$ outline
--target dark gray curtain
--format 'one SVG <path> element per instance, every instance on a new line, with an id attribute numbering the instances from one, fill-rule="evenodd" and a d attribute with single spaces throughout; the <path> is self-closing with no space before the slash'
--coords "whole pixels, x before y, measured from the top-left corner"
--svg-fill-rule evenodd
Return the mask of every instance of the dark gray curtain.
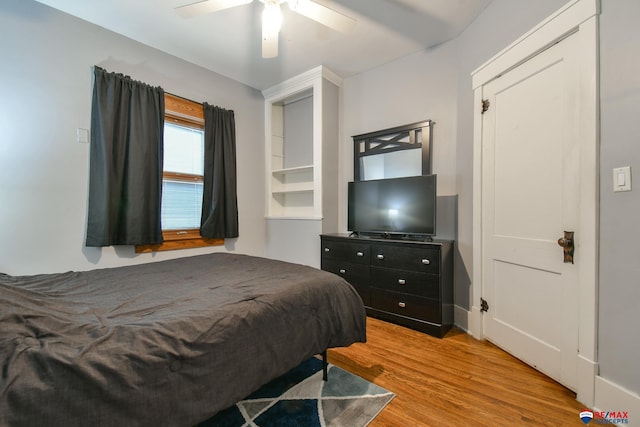
<path id="1" fill-rule="evenodd" d="M 236 171 L 235 120 L 233 111 L 210 105 L 204 102 L 205 132 L 204 175 L 202 215 L 200 233 L 203 238 L 229 238 L 238 237 L 238 221 Z"/>
<path id="2" fill-rule="evenodd" d="M 153 244 L 162 243 L 162 234 L 160 218 L 163 162 L 164 94 L 162 88 L 149 86 L 121 74 L 109 73 L 96 65 L 94 69 L 94 84 L 91 115 L 90 173 L 86 246 Z"/>

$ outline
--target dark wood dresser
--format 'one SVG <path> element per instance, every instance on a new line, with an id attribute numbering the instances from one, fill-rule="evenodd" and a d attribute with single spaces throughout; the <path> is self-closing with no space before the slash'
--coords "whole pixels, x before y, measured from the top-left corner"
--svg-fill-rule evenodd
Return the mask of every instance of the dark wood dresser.
<path id="1" fill-rule="evenodd" d="M 453 241 L 443 240 L 436 240 L 432 242 L 411 240 L 395 240 L 390 238 L 364 237 L 350 237 L 346 234 L 322 234 L 321 239 L 321 269 L 343 276 L 358 292 L 362 298 L 368 315 L 398 324 L 439 337 L 443 337 L 453 324 Z"/>

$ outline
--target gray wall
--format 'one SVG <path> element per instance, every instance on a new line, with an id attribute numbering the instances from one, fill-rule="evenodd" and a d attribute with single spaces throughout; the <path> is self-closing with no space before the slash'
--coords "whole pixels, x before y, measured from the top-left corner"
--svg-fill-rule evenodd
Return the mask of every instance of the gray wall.
<path id="1" fill-rule="evenodd" d="M 640 325 L 637 314 L 640 303 L 640 267 L 636 242 L 640 240 L 640 227 L 637 219 L 640 212 L 640 198 L 637 187 L 631 192 L 613 194 L 611 170 L 615 167 L 627 166 L 640 170 L 640 151 L 638 121 L 640 114 L 640 27 L 638 23 L 640 4 L 637 0 L 602 0 L 602 13 L 600 19 L 600 86 L 601 106 L 600 175 L 600 231 L 598 361 L 601 376 L 635 393 L 640 393 L 640 370 L 637 363 L 640 358 L 640 341 L 637 336 Z M 469 75 L 473 70 L 510 43 L 566 3 L 562 0 L 529 1 L 525 0 L 494 0 L 478 19 L 457 39 L 458 48 L 457 163 L 459 204 L 458 243 L 465 271 L 457 265 L 456 304 L 469 308 L 471 302 L 463 300 L 467 287 L 466 280 L 471 271 L 472 251 L 472 180 L 473 160 L 472 156 L 473 118 L 473 97 Z"/>
<path id="2" fill-rule="evenodd" d="M 598 359 L 600 376 L 640 395 L 640 341 L 637 337 L 640 324 L 637 313 L 640 302 L 640 268 L 637 245 L 640 240 L 640 226 L 637 219 L 640 213 L 640 182 L 632 192 L 612 193 L 612 168 L 622 166 L 630 166 L 640 172 L 640 150 L 638 122 L 640 115 L 640 27 L 638 23 L 640 4 L 637 0 L 601 0 L 602 13 L 600 17 L 600 132 L 600 244 L 598 320 Z M 457 39 L 459 52 L 458 62 L 457 162 L 459 201 L 459 244 L 466 270 L 470 273 L 472 256 L 471 246 L 472 168 L 473 103 L 469 73 L 511 42 L 566 3 L 562 0 L 529 1 L 525 0 L 494 0 L 479 18 Z M 461 304 L 462 291 L 465 286 L 457 277 L 456 304 Z"/>
<path id="3" fill-rule="evenodd" d="M 306 166 L 313 164 L 313 97 L 309 96 L 290 103 L 286 103 L 284 107 L 284 168 L 288 168 Z"/>
<path id="4" fill-rule="evenodd" d="M 600 85 L 601 105 L 600 179 L 600 235 L 599 322 L 598 355 L 601 376 L 640 395 L 640 341 L 639 337 L 640 279 L 639 248 L 640 234 L 640 129 L 638 125 L 640 116 L 640 3 L 636 0 L 603 0 L 600 24 Z M 613 193 L 612 188 L 612 168 L 621 166 L 631 166 L 635 179 L 631 192 Z"/>
<path id="5" fill-rule="evenodd" d="M 433 147 L 433 171 L 438 174 L 438 192 L 440 196 L 458 195 L 458 217 L 454 304 L 464 311 L 471 308 L 470 295 L 472 259 L 473 115 L 473 93 L 471 89 L 471 72 L 565 4 L 565 0 L 494 0 L 480 16 L 458 37 L 454 40 L 406 57 L 368 72 L 345 79 L 344 85 L 343 183 L 353 179 L 352 135 L 429 119 L 435 120 Z M 346 205 L 341 210 L 342 217 L 341 228 L 346 229 Z M 461 327 L 466 327 L 466 317 L 455 318 Z M 346 200 L 346 191 L 343 187 L 342 201 Z"/>
<path id="6" fill-rule="evenodd" d="M 75 142 L 75 128 L 88 128 L 91 91 L 91 66 L 96 64 L 163 87 L 170 92 L 197 100 L 204 100 L 237 111 L 239 191 L 241 237 L 226 249 L 258 254 L 265 250 L 264 201 L 263 103 L 260 93 L 243 85 L 28 0 L 3 0 L 0 4 L 0 54 L 0 262 L 0 271 L 16 274 L 81 269 L 150 261 L 152 255 L 134 256 L 128 248 L 92 250 L 83 249 L 87 183 L 88 145 Z M 472 145 L 473 109 L 470 72 L 564 4 L 565 0 L 494 0 L 476 21 L 454 41 L 409 56 L 366 73 L 344 80 L 339 201 L 346 203 L 346 182 L 352 179 L 352 135 L 430 118 L 437 122 L 434 133 L 434 169 L 439 175 L 440 194 L 458 194 L 458 252 L 455 296 L 458 307 L 470 308 L 469 288 L 472 259 Z M 640 3 L 636 0 L 602 0 L 601 36 L 601 133 L 599 326 L 598 355 L 601 376 L 640 394 L 640 341 L 637 337 L 640 296 L 640 270 L 636 246 L 640 236 L 638 187 L 628 194 L 611 192 L 611 168 L 628 165 L 639 171 L 638 118 L 640 114 L 640 43 Z M 346 231 L 346 205 L 339 207 L 341 229 Z M 180 254 L 158 254 L 157 258 L 188 255 L 198 251 L 184 251 Z"/>
<path id="7" fill-rule="evenodd" d="M 470 299 L 473 252 L 472 246 L 473 170 L 473 109 L 479 107 L 473 105 L 473 95 L 471 81 L 471 73 L 477 68 L 565 4 L 567 0 L 494 0 L 487 8 L 457 39 L 458 46 L 457 65 L 457 95 L 456 128 L 457 142 L 456 163 L 459 219 L 458 224 L 458 246 L 460 258 L 456 264 L 456 304 L 468 310 L 472 304 Z M 439 144 L 436 137 L 435 144 Z"/>
<path id="8" fill-rule="evenodd" d="M 469 298 L 472 265 L 473 107 L 470 73 L 475 69 L 565 4 L 566 0 L 494 0 L 484 12 L 455 40 L 415 54 L 365 73 L 344 80 L 344 123 L 341 179 L 344 184 L 352 178 L 352 135 L 425 119 L 434 119 L 437 123 L 434 129 L 434 172 L 445 176 L 439 182 L 439 194 L 458 194 L 458 250 L 456 262 L 455 305 L 467 311 L 471 305 Z M 640 267 L 637 244 L 640 239 L 640 227 L 637 219 L 640 213 L 640 182 L 632 192 L 613 194 L 611 172 L 613 167 L 630 166 L 639 172 L 640 150 L 638 120 L 640 116 L 640 3 L 636 0 L 602 0 L 602 14 L 600 18 L 600 85 L 601 105 L 600 178 L 600 232 L 598 358 L 601 376 L 635 393 L 640 393 L 640 369 L 636 366 L 640 356 L 640 342 L 637 338 L 639 325 L 637 312 L 640 302 Z M 345 229 L 346 207 L 342 206 L 341 228 Z M 346 193 L 343 187 L 341 200 L 346 200 Z"/>
<path id="9" fill-rule="evenodd" d="M 322 136 L 323 140 L 322 151 L 322 233 L 334 233 L 339 231 L 339 220 L 338 216 L 339 208 L 339 169 L 340 165 L 339 161 L 340 119 L 341 110 L 340 103 L 340 87 L 324 78 L 322 89 L 323 104 L 322 121 Z M 320 252 L 316 251 L 316 264 L 320 266 Z"/>
<path id="10" fill-rule="evenodd" d="M 412 123 L 420 122 L 429 119 L 434 120 L 433 172 L 438 174 L 438 195 L 457 195 L 456 182 L 456 133 L 455 125 L 457 82 L 456 55 L 456 42 L 452 41 L 428 50 L 423 50 L 365 73 L 346 78 L 343 83 L 343 130 L 340 150 L 341 154 L 340 221 L 340 230 L 344 232 L 347 228 L 347 183 L 353 180 L 353 141 L 352 136 Z M 445 225 L 438 216 L 438 227 Z"/>
<path id="11" fill-rule="evenodd" d="M 12 274 L 24 274 L 87 269 L 137 263 L 222 250 L 264 254 L 264 102 L 259 91 L 30 0 L 3 0 L 0 4 L 0 207 L 0 271 Z M 133 247 L 84 248 L 88 176 L 89 144 L 76 142 L 76 128 L 89 129 L 93 65 L 125 74 L 149 84 L 162 86 L 167 92 L 234 110 L 236 115 L 240 238 L 228 240 L 226 247 L 185 250 L 139 255 L 133 254 Z"/>

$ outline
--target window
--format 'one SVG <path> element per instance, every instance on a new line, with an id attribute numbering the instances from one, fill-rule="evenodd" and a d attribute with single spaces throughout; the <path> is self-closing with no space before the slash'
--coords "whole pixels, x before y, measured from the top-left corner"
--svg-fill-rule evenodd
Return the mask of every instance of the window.
<path id="1" fill-rule="evenodd" d="M 136 252 L 148 252 L 224 244 L 224 239 L 206 239 L 201 237 L 199 233 L 201 218 L 204 162 L 204 115 L 202 105 L 197 103 L 167 94 L 165 94 L 164 157 L 162 199 L 161 215 L 164 243 L 159 245 L 136 245 Z"/>
<path id="2" fill-rule="evenodd" d="M 165 122 L 164 129 L 164 164 L 161 213 L 163 230 L 167 232 L 199 228 L 202 208 L 204 140 L 204 131 L 201 129 Z"/>

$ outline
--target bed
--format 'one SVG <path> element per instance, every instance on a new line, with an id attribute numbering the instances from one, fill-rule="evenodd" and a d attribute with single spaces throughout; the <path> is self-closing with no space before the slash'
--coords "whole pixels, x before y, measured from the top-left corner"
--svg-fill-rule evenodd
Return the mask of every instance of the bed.
<path id="1" fill-rule="evenodd" d="M 19 277 L 0 274 L 0 425 L 99 426 L 191 426 L 207 419 L 308 358 L 327 349 L 365 341 L 365 313 L 361 299 L 349 284 L 337 276 L 311 267 L 237 254 L 218 253 L 124 267 Z"/>

